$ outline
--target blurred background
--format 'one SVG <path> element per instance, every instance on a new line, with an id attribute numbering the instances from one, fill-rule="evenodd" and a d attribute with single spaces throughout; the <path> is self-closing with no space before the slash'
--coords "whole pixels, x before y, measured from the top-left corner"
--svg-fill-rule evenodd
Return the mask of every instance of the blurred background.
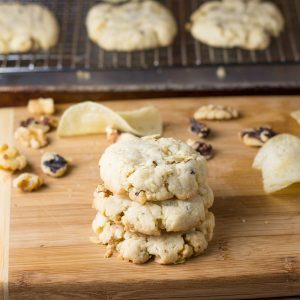
<path id="1" fill-rule="evenodd" d="M 86 32 L 85 19 L 89 8 L 101 1 L 87 0 L 45 0 L 41 1 L 30 1 L 47 6 L 57 17 L 60 28 L 59 43 L 49 51 L 38 51 L 20 54 L 0 55 L 0 106 L 19 105 L 24 104 L 30 97 L 48 95 L 62 102 L 75 101 L 83 98 L 96 99 L 118 99 L 173 96 L 241 94 L 298 94 L 300 90 L 300 0 L 273 0 L 283 14 L 286 22 L 284 32 L 277 38 L 273 38 L 269 47 L 265 50 L 250 51 L 237 48 L 232 49 L 214 48 L 196 41 L 186 29 L 191 13 L 205 1 L 199 0 L 163 0 L 159 1 L 171 10 L 177 20 L 179 33 L 171 46 L 152 50 L 129 52 L 106 52 L 89 40 Z"/>

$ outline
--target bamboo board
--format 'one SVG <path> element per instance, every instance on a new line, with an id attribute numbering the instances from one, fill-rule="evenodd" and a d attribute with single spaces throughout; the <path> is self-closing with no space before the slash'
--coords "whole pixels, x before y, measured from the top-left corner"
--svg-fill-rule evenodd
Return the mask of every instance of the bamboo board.
<path id="1" fill-rule="evenodd" d="M 211 127 L 213 134 L 208 140 L 216 150 L 215 156 L 209 163 L 209 182 L 215 193 L 215 203 L 212 209 L 216 217 L 215 236 L 204 255 L 190 260 L 184 264 L 172 266 L 161 266 L 153 262 L 142 265 L 135 265 L 116 258 L 104 259 L 105 247 L 92 244 L 89 239 L 93 235 L 90 226 L 95 213 L 91 206 L 93 192 L 99 180 L 97 163 L 101 154 L 108 144 L 104 136 L 92 136 L 60 139 L 52 132 L 50 145 L 43 150 L 29 150 L 15 144 L 28 158 L 30 166 L 27 170 L 40 174 L 39 161 L 43 151 L 55 151 L 72 160 L 72 167 L 68 175 L 60 179 L 45 178 L 48 185 L 36 193 L 24 194 L 11 189 L 11 177 L 1 172 L 0 199 L 0 268 L 1 294 L 4 299 L 39 299 L 43 297 L 50 299 L 86 298 L 91 299 L 183 299 L 191 298 L 206 299 L 251 298 L 300 295 L 300 183 L 278 193 L 268 196 L 263 193 L 261 174 L 250 167 L 257 150 L 244 146 L 236 135 L 242 128 L 270 124 L 277 132 L 289 132 L 300 136 L 300 126 L 289 116 L 289 112 L 300 108 L 300 100 L 296 97 L 259 97 L 233 98 L 198 98 L 109 102 L 103 103 L 114 109 L 125 110 L 149 104 L 155 105 L 161 110 L 165 124 L 165 135 L 185 140 L 194 136 L 187 130 L 189 119 L 198 106 L 205 103 L 215 103 L 231 105 L 238 108 L 244 114 L 240 120 L 221 122 L 205 122 Z M 0 109 L 0 142 L 13 142 L 13 132 L 20 120 L 28 116 L 25 108 Z"/>

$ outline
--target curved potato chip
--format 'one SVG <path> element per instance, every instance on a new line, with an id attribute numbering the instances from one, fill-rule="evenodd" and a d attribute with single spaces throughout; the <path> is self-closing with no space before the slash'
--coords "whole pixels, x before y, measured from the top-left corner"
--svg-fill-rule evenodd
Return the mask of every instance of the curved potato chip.
<path id="1" fill-rule="evenodd" d="M 63 137 L 70 136 L 86 135 L 90 134 L 105 133 L 105 128 L 109 126 L 124 132 L 128 132 L 140 136 L 154 135 L 155 134 L 161 135 L 162 131 L 162 122 L 161 115 L 158 109 L 152 106 L 145 107 L 135 110 L 123 112 L 116 112 L 103 105 L 90 101 L 86 101 L 69 107 L 62 115 L 58 128 L 58 135 Z"/>
<path id="2" fill-rule="evenodd" d="M 272 138 L 266 143 L 262 147 L 258 152 L 253 163 L 253 167 L 262 170 L 264 189 L 266 193 L 272 193 L 282 189 L 292 184 L 300 181 L 300 138 L 290 134 L 281 134 Z"/>
<path id="3" fill-rule="evenodd" d="M 300 126 L 300 110 L 296 111 L 295 111 L 290 114 L 299 124 Z"/>

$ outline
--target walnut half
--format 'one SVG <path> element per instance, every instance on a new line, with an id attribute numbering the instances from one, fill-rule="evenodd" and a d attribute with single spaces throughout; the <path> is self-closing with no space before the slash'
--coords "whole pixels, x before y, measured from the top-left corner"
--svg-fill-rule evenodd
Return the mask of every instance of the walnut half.
<path id="1" fill-rule="evenodd" d="M 21 170 L 26 167 L 27 163 L 25 156 L 21 155 L 17 149 L 13 147 L 11 147 L 6 144 L 0 144 L 0 169 L 13 172 L 17 170 Z"/>
<path id="2" fill-rule="evenodd" d="M 31 192 L 38 189 L 43 183 L 42 179 L 38 176 L 34 174 L 28 173 L 24 173 L 19 176 L 13 181 L 13 185 L 14 187 L 19 189 L 24 192 Z"/>
<path id="3" fill-rule="evenodd" d="M 194 113 L 194 117 L 195 119 L 204 120 L 227 120 L 234 119 L 239 117 L 239 112 L 234 108 L 227 106 L 221 105 L 217 105 L 209 104 L 211 105 L 206 105 L 201 107 Z"/>
<path id="4" fill-rule="evenodd" d="M 239 135 L 245 145 L 255 147 L 259 147 L 261 146 L 266 142 L 277 134 L 270 126 L 263 126 L 265 127 L 260 127 L 256 128 L 246 129 L 240 132 Z"/>
<path id="5" fill-rule="evenodd" d="M 199 141 L 191 140 L 193 139 L 189 139 L 185 142 L 190 146 L 202 156 L 205 157 L 206 160 L 208 160 L 212 158 L 214 153 L 212 145 Z"/>
<path id="6" fill-rule="evenodd" d="M 34 125 L 36 126 L 22 127 L 22 126 L 18 128 L 15 132 L 15 139 L 18 141 L 24 146 L 35 149 L 41 148 L 47 145 L 48 144 L 48 140 L 46 135 L 44 126 L 40 127 L 39 125 Z"/>
<path id="7" fill-rule="evenodd" d="M 27 108 L 29 112 L 30 113 L 36 115 L 49 115 L 54 114 L 55 110 L 54 104 L 54 100 L 51 98 L 39 98 L 37 99 L 33 99 L 29 100 Z"/>

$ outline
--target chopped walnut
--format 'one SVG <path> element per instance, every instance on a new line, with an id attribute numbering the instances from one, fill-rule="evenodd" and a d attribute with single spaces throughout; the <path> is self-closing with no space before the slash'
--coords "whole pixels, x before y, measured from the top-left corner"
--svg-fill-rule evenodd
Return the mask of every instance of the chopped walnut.
<path id="1" fill-rule="evenodd" d="M 112 127 L 109 126 L 105 128 L 106 133 L 106 137 L 110 144 L 111 143 L 115 143 L 118 139 L 120 136 L 121 132 L 119 130 L 115 129 Z"/>
<path id="2" fill-rule="evenodd" d="M 13 147 L 11 147 L 6 144 L 0 144 L 0 169 L 13 172 L 17 170 L 21 170 L 26 167 L 27 163 L 25 156 L 21 155 L 17 149 Z"/>
<path id="3" fill-rule="evenodd" d="M 34 128 L 39 129 L 45 133 L 49 132 L 50 130 L 50 126 L 46 124 L 34 119 L 35 118 L 29 118 L 21 122 L 20 125 L 21 127 L 30 128 Z"/>
<path id="4" fill-rule="evenodd" d="M 32 117 L 28 118 L 27 119 L 20 122 L 20 126 L 23 127 L 27 127 L 25 128 L 32 127 L 38 128 L 40 129 L 46 133 L 55 128 L 58 126 L 58 119 L 53 117 L 43 116 L 42 116 L 38 119 Z"/>
<path id="5" fill-rule="evenodd" d="M 61 156 L 55 153 L 45 152 L 47 153 L 44 153 L 41 159 L 41 168 L 44 173 L 55 178 L 63 176 L 66 172 L 68 167 L 68 163 L 66 159 L 65 159 Z"/>
<path id="6" fill-rule="evenodd" d="M 34 174 L 28 173 L 24 173 L 20 175 L 13 181 L 13 185 L 14 187 L 19 189 L 24 192 L 31 192 L 38 189 L 43 183 L 42 179 L 38 176 Z"/>
<path id="7" fill-rule="evenodd" d="M 201 107 L 194 113 L 194 117 L 195 119 L 204 120 L 225 120 L 234 119 L 239 117 L 239 112 L 235 109 L 229 106 L 217 105 L 209 104 L 211 105 L 206 105 Z"/>
<path id="8" fill-rule="evenodd" d="M 51 129 L 56 129 L 58 127 L 59 119 L 55 117 L 51 116 L 52 117 L 48 116 L 41 116 L 39 120 L 39 122 L 40 122 L 45 125 L 50 126 Z"/>
<path id="9" fill-rule="evenodd" d="M 271 127 L 267 126 L 263 127 L 260 127 L 256 128 L 246 129 L 240 132 L 239 135 L 245 145 L 249 146 L 258 147 L 262 146 L 262 145 L 277 134 L 275 131 L 273 131 Z"/>
<path id="10" fill-rule="evenodd" d="M 191 140 L 193 139 L 188 139 L 186 143 L 199 153 L 202 156 L 206 158 L 206 160 L 208 160 L 212 158 L 213 154 L 213 149 L 212 145 L 199 141 Z"/>
<path id="11" fill-rule="evenodd" d="M 195 133 L 196 134 L 201 138 L 205 138 L 210 134 L 210 130 L 207 126 L 206 124 L 196 121 L 198 120 L 192 119 L 191 122 L 190 128 L 189 128 L 191 132 Z"/>
<path id="12" fill-rule="evenodd" d="M 54 100 L 51 98 L 39 98 L 37 99 L 33 99 L 29 100 L 27 108 L 28 108 L 29 113 L 36 115 L 45 115 L 43 114 L 49 115 L 54 114 L 55 109 L 54 104 Z"/>
<path id="13" fill-rule="evenodd" d="M 31 126 L 29 127 L 19 127 L 15 132 L 15 139 L 17 140 L 23 145 L 30 148 L 37 149 L 45 146 L 48 144 L 48 140 L 46 135 L 42 128 L 39 128 L 39 126 Z"/>

